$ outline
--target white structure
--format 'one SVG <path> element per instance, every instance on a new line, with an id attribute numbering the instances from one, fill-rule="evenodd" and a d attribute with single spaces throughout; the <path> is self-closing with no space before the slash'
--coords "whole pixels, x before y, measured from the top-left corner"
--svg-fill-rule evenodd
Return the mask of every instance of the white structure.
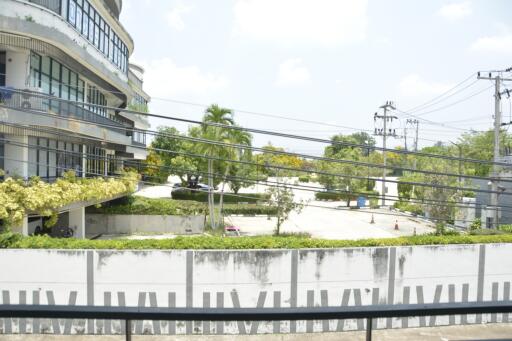
<path id="1" fill-rule="evenodd" d="M 59 250 L 0 249 L 0 267 L 7 276 L 2 282 L 1 304 L 85 305 L 145 307 L 249 307 L 276 308 L 326 306 L 365 306 L 383 304 L 416 304 L 457 302 L 510 301 L 510 275 L 503 270 L 512 268 L 512 244 L 483 244 L 479 245 L 438 245 L 332 249 L 256 250 Z M 225 322 L 133 321 L 132 329 L 135 334 L 243 334 L 313 332 L 328 332 L 365 329 L 365 321 L 349 319 L 337 321 Z M 124 327 L 119 321 L 55 319 L 0 319 L 0 335 L 21 333 L 88 334 L 104 335 L 124 333 Z M 374 321 L 374 329 L 510 322 L 510 314 L 496 314 L 378 319 Z"/>
<path id="2" fill-rule="evenodd" d="M 19 176 L 26 179 L 34 175 L 51 181 L 67 170 L 73 169 L 81 176 L 88 176 L 116 174 L 123 165 L 133 160 L 146 158 L 144 129 L 149 127 L 147 119 L 139 115 L 121 112 L 113 108 L 132 108 L 145 111 L 149 97 L 142 89 L 144 69 L 128 62 L 134 47 L 133 40 L 118 20 L 122 5 L 122 0 L 0 0 L 0 167 L 9 176 Z M 69 225 L 83 230 L 83 211 L 75 207 L 73 212 L 69 211 Z M 26 223 L 20 230 L 26 232 Z"/>

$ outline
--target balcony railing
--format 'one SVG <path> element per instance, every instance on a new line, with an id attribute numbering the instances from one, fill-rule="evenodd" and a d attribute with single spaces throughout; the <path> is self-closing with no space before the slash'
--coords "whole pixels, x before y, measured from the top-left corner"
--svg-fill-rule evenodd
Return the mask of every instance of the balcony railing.
<path id="1" fill-rule="evenodd" d="M 134 320 L 193 321 L 271 321 L 294 320 L 325 320 L 348 319 L 366 319 L 366 341 L 372 341 L 372 330 L 375 325 L 374 319 L 383 318 L 409 317 L 497 313 L 512 313 L 512 304 L 509 300 L 501 302 L 475 302 L 453 303 L 415 304 L 356 306 L 293 308 L 158 308 L 136 307 L 84 306 L 32 305 L 0 305 L 0 318 L 46 318 L 79 319 L 108 319 L 125 321 L 125 336 L 127 341 L 131 340 L 134 325 L 130 322 Z"/>
<path id="2" fill-rule="evenodd" d="M 28 90 L 21 90 L 4 87 L 0 87 L 0 106 L 2 106 L 25 111 L 45 113 L 79 120 L 97 124 L 116 132 L 126 135 L 127 131 L 125 128 L 129 128 L 128 122 L 123 118 L 117 115 L 114 110 L 101 108 L 102 113 L 92 111 L 94 106 L 87 103 L 79 103 L 71 101 L 63 100 L 59 98 Z"/>
<path id="3" fill-rule="evenodd" d="M 46 8 L 60 15 L 61 13 L 61 4 L 62 0 L 29 0 L 29 2 L 33 3 Z"/>

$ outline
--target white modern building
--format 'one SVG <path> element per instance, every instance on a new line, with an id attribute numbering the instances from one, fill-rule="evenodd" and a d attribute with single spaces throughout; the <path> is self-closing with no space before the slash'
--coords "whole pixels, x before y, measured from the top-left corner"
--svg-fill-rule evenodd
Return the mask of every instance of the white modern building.
<path id="1" fill-rule="evenodd" d="M 144 69 L 128 62 L 135 46 L 132 39 L 119 20 L 123 0 L 0 0 L 0 168 L 9 176 L 19 176 L 26 179 L 32 176 L 38 176 L 49 181 L 58 177 L 66 170 L 73 169 L 81 176 L 114 175 L 127 161 L 146 159 L 145 145 L 146 137 L 143 131 L 149 127 L 146 117 L 119 111 L 114 108 L 133 108 L 137 110 L 147 108 L 149 97 L 142 89 Z M 84 208 L 76 205 L 69 209 L 65 218 L 70 226 L 79 226 L 78 235 L 83 237 Z M 25 233 L 31 233 L 29 225 L 26 221 L 21 229 Z"/>

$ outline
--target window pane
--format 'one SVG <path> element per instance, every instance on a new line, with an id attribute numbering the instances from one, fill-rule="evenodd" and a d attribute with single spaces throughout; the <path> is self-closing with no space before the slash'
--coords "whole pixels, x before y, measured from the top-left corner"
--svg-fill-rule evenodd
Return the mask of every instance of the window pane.
<path id="1" fill-rule="evenodd" d="M 76 18 L 76 26 L 79 32 L 81 32 L 82 20 L 82 9 L 78 7 L 77 9 Z"/>
<path id="2" fill-rule="evenodd" d="M 56 149 L 56 141 L 54 140 L 50 140 L 49 143 L 49 147 L 50 151 L 49 152 L 49 156 L 48 160 L 49 168 L 48 172 L 49 172 L 48 176 L 51 177 L 55 177 L 56 175 L 56 165 L 57 167 L 56 158 L 56 151 L 53 149 Z"/>
<path id="3" fill-rule="evenodd" d="M 83 24 L 82 33 L 86 36 L 88 36 L 89 27 L 88 22 L 89 24 L 89 19 L 84 12 L 83 20 Z"/>
<path id="4" fill-rule="evenodd" d="M 46 57 L 43 57 L 42 60 L 42 72 L 49 76 L 50 73 L 50 58 Z"/>
<path id="5" fill-rule="evenodd" d="M 28 175 L 29 177 L 38 175 L 37 174 L 37 147 L 34 147 L 34 145 L 37 145 L 37 138 L 29 136 L 28 138 L 28 142 L 30 146 L 28 149 Z"/>
<path id="6" fill-rule="evenodd" d="M 60 63 L 54 60 L 52 60 L 52 78 L 58 81 L 60 81 Z"/>
<path id="7" fill-rule="evenodd" d="M 49 76 L 42 74 L 41 77 L 41 86 L 43 93 L 50 94 L 50 86 L 49 81 L 50 83 Z"/>
<path id="8" fill-rule="evenodd" d="M 69 2 L 68 16 L 68 20 L 71 24 L 75 25 L 76 15 L 76 3 L 72 0 L 70 1 Z"/>
<path id="9" fill-rule="evenodd" d="M 48 171 L 47 156 L 48 150 L 47 148 L 48 140 L 44 138 L 39 138 L 39 146 L 43 147 L 39 151 L 39 170 L 38 175 L 42 177 L 47 177 L 48 175 Z"/>

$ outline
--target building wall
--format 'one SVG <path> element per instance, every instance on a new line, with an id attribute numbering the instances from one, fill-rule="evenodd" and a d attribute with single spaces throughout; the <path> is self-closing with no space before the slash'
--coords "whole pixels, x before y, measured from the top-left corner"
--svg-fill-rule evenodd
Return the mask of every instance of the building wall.
<path id="1" fill-rule="evenodd" d="M 25 89 L 27 86 L 27 79 L 29 67 L 29 52 L 27 51 L 13 52 L 15 51 L 6 51 L 6 85 L 17 88 L 21 89 Z"/>
<path id="2" fill-rule="evenodd" d="M 162 233 L 185 234 L 198 234 L 204 232 L 205 216 L 180 216 L 158 215 L 126 215 L 104 214 L 86 214 L 86 228 L 87 234 L 121 234 L 144 233 Z"/>
<path id="3" fill-rule="evenodd" d="M 383 304 L 510 300 L 510 275 L 505 269 L 512 269 L 512 244 L 489 244 L 364 248 L 281 250 L 138 250 L 130 251 L 96 250 L 0 250 L 0 265 L 3 275 L 0 285 L 2 303 L 20 303 L 90 305 L 184 307 L 266 307 L 345 306 Z M 365 325 L 363 320 L 338 321 L 217 323 L 197 322 L 134 322 L 133 329 L 136 334 L 246 334 L 280 332 L 319 332 L 363 329 Z M 48 333 L 93 333 L 100 334 L 123 333 L 124 327 L 117 321 L 88 321 L 13 319 L 2 319 L 0 331 L 4 333 L 32 332 L 44 330 Z M 376 328 L 392 328 L 510 321 L 508 314 L 480 315 L 393 319 L 378 319 Z"/>

